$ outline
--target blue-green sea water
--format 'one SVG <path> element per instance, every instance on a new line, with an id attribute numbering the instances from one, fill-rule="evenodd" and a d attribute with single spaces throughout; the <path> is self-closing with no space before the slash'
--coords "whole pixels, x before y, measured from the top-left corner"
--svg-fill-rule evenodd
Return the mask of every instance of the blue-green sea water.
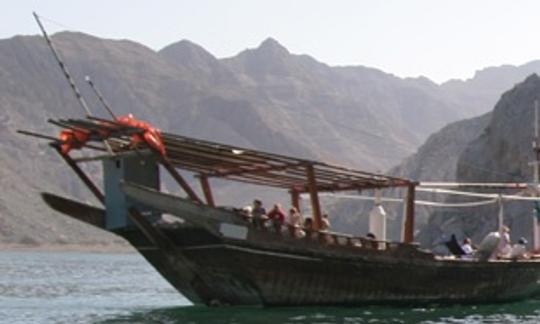
<path id="1" fill-rule="evenodd" d="M 212 308 L 193 306 L 170 286 L 137 254 L 110 254 L 63 252 L 0 252 L 0 323 L 183 323 L 200 324 L 225 323 L 234 324 L 283 323 L 299 324 L 304 323 L 422 323 L 426 324 L 455 323 L 540 323 L 540 300 L 530 300 L 517 303 L 486 305 L 461 305 L 447 306 L 433 305 L 425 307 L 384 307 L 380 306 L 358 307 L 298 307 L 284 308 L 230 307 Z"/>

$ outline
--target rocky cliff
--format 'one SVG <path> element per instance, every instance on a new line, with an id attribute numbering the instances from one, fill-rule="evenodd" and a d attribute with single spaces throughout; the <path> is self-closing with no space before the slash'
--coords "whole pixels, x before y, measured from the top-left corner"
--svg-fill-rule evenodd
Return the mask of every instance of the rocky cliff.
<path id="1" fill-rule="evenodd" d="M 530 162 L 534 160 L 531 145 L 533 135 L 534 103 L 540 96 L 540 79 L 535 73 L 503 95 L 490 114 L 453 125 L 462 124 L 461 134 L 463 141 L 454 141 L 457 137 L 447 138 L 446 142 L 453 147 L 460 146 L 460 150 L 450 149 L 453 154 L 441 154 L 438 159 L 433 160 L 426 156 L 422 157 L 414 164 L 436 169 L 441 165 L 446 165 L 451 172 L 441 175 L 441 180 L 455 180 L 461 182 L 531 182 L 533 178 Z M 462 237 L 469 236 L 477 243 L 489 232 L 497 228 L 498 205 L 461 209 L 432 210 L 427 226 L 422 230 L 418 238 L 425 246 L 431 246 L 453 234 Z M 504 202 L 505 222 L 512 230 L 512 237 L 515 241 L 521 237 L 525 237 L 532 243 L 533 202 Z M 417 174 L 414 168 L 405 165 L 400 169 L 411 176 Z M 429 145 L 429 140 L 420 151 L 427 150 L 435 153 L 435 145 Z M 446 198 L 447 201 L 463 201 L 465 198 Z"/>
<path id="2" fill-rule="evenodd" d="M 537 75 L 533 74 L 503 94 L 493 110 L 480 116 L 452 123 L 430 136 L 417 152 L 404 160 L 400 165 L 390 170 L 390 174 L 422 181 L 495 182 L 531 182 L 533 178 L 530 162 L 534 159 L 531 144 L 533 133 L 534 101 L 540 97 L 540 80 Z M 452 234 L 456 234 L 458 238 L 471 237 L 477 243 L 489 232 L 497 228 L 498 206 L 494 204 L 485 207 L 463 208 L 441 208 L 417 206 L 416 220 L 417 230 L 416 238 L 424 247 L 435 248 Z M 534 205 L 530 202 L 504 202 L 505 222 L 512 230 L 512 238 L 516 240 L 523 236 L 532 242 L 531 229 Z M 338 203 L 332 203 L 334 213 L 355 215 L 344 220 L 343 227 L 351 228 L 360 233 L 365 232 L 368 227 L 367 215 L 373 204 L 354 201 L 346 201 Z M 384 205 L 389 215 L 388 229 L 390 238 L 399 239 L 402 223 L 402 207 L 388 203 Z M 471 199 L 418 192 L 417 199 L 444 202 L 463 202 Z M 403 197 L 403 192 L 385 192 L 386 196 Z M 509 194 L 517 191 L 508 191 Z"/>

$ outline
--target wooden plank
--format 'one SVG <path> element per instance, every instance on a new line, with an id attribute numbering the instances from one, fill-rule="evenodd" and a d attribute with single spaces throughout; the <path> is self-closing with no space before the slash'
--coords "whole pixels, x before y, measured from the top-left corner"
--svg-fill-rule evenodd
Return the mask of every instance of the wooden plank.
<path id="1" fill-rule="evenodd" d="M 68 198 L 62 197 L 52 193 L 42 192 L 41 194 L 42 198 L 47 204 L 48 206 L 57 211 L 78 220 L 92 225 L 102 229 L 105 229 L 105 209 L 96 207 Z"/>
<path id="2" fill-rule="evenodd" d="M 144 149 L 142 150 L 133 150 L 112 154 L 105 154 L 86 157 L 74 158 L 74 161 L 78 163 L 86 162 L 99 161 L 112 158 L 119 158 L 135 156 L 139 156 L 143 155 L 146 156 L 151 154 L 151 151 L 148 149 Z"/>

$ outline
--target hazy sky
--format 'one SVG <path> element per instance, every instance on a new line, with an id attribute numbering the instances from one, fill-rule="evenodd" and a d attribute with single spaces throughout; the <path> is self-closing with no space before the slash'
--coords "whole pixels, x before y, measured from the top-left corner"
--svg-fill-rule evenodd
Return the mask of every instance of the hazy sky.
<path id="1" fill-rule="evenodd" d="M 18 34 L 37 34 L 39 31 L 31 15 L 33 11 L 62 25 L 44 20 L 46 28 L 51 32 L 68 29 L 80 31 L 102 37 L 131 39 L 157 50 L 178 40 L 188 39 L 202 46 L 218 57 L 233 56 L 243 49 L 255 47 L 267 37 L 273 37 L 293 53 L 310 55 L 330 65 L 363 65 L 377 68 L 402 77 L 423 75 L 437 82 L 442 82 L 452 78 L 471 78 L 476 70 L 489 66 L 507 64 L 522 64 L 540 57 L 540 1 L 456 0 L 353 0 L 349 1 L 283 0 L 198 0 L 187 1 L 95 0 L 80 1 L 70 0 L 13 0 L 3 2 L 0 14 L 0 39 L 8 38 Z"/>

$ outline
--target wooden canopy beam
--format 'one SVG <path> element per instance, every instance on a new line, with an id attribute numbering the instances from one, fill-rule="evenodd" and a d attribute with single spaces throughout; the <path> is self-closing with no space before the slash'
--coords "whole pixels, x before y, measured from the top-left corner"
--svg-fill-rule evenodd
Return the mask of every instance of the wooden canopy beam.
<path id="1" fill-rule="evenodd" d="M 403 239 L 404 243 L 412 243 L 414 240 L 414 234 L 415 212 L 415 189 L 417 183 L 410 182 L 408 187 L 405 216 Z"/>
<path id="2" fill-rule="evenodd" d="M 205 199 L 208 205 L 215 208 L 215 204 L 211 189 L 208 178 L 206 174 L 200 174 L 199 177 L 200 182 L 203 193 L 205 197 Z"/>
<path id="3" fill-rule="evenodd" d="M 269 165 L 254 167 L 243 166 L 225 171 L 217 171 L 212 174 L 209 174 L 209 176 L 214 177 L 224 177 L 232 175 L 240 175 L 248 173 L 249 174 L 256 174 L 267 173 L 271 171 L 278 171 L 289 170 L 290 168 L 294 168 L 299 166 L 299 164 L 289 164 L 285 165 L 279 165 L 269 166 Z"/>
<path id="4" fill-rule="evenodd" d="M 165 157 L 161 157 L 159 161 L 171 175 L 187 194 L 190 199 L 197 203 L 202 204 L 202 201 L 189 185 L 184 179 L 176 170 L 173 166 Z"/>
<path id="5" fill-rule="evenodd" d="M 312 207 L 313 217 L 314 221 L 315 229 L 316 230 L 320 229 L 322 224 L 322 215 L 320 205 L 317 188 L 316 177 L 314 168 L 312 164 L 308 164 L 306 168 L 306 174 L 308 182 L 308 186 L 310 195 L 310 199 Z"/>
<path id="6" fill-rule="evenodd" d="M 67 154 L 62 153 L 61 148 L 57 145 L 52 145 L 63 159 L 68 164 L 87 187 L 102 204 L 105 205 L 105 196 L 101 191 L 95 184 L 88 176 L 77 164 L 71 157 Z"/>

